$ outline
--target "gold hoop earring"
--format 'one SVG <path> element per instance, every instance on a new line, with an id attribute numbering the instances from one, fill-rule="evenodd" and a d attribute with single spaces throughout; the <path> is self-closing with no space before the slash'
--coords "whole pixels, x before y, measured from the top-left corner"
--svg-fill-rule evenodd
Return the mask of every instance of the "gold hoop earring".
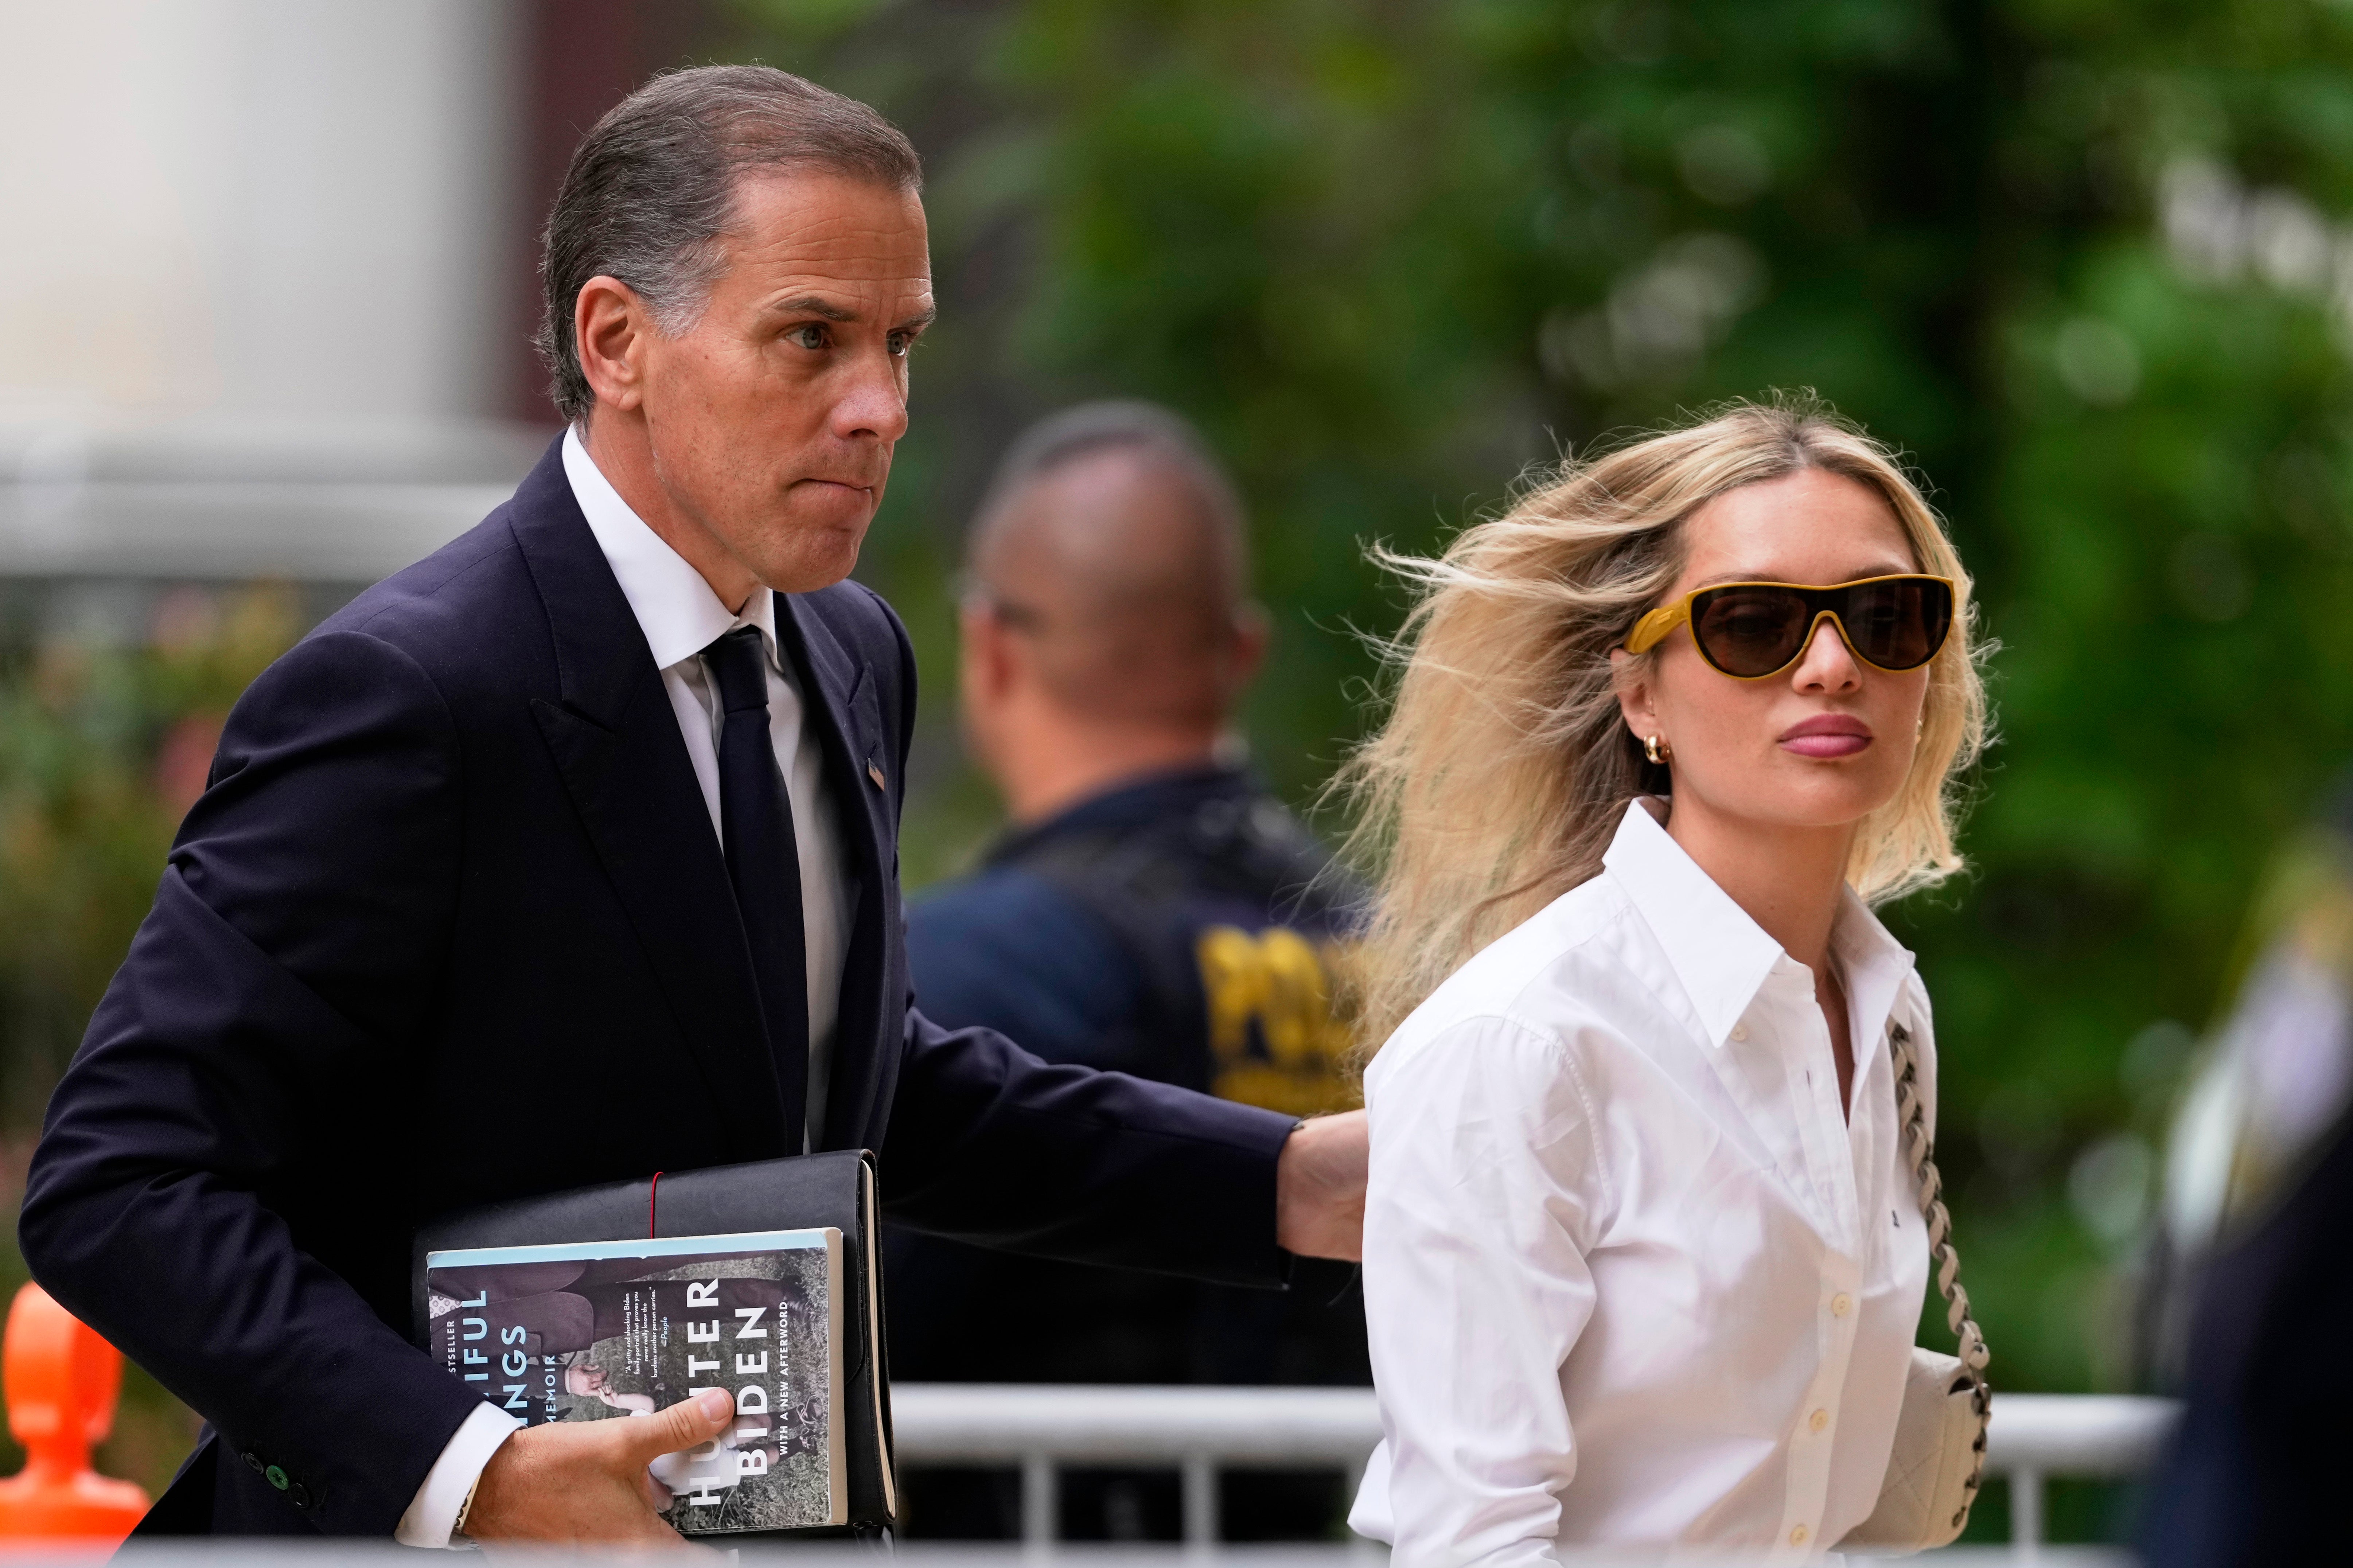
<path id="1" fill-rule="evenodd" d="M 1642 743 L 1643 752 L 1648 761 L 1653 764 L 1663 764 L 1672 755 L 1672 749 L 1662 736 L 1653 735 L 1645 739 Z"/>

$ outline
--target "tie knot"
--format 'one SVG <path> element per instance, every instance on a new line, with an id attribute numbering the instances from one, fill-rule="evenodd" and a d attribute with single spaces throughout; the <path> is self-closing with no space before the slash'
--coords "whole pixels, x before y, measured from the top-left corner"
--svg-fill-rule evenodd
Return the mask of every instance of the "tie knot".
<path id="1" fill-rule="evenodd" d="M 759 628 L 745 625 L 724 634 L 703 649 L 703 656 L 716 683 L 723 710 L 730 713 L 753 710 L 766 710 L 768 700 L 766 661 Z"/>

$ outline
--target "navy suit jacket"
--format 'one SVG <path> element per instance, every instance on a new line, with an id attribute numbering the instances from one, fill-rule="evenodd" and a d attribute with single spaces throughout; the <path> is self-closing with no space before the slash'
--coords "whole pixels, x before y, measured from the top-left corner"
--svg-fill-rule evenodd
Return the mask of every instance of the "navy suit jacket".
<path id="1" fill-rule="evenodd" d="M 43 1286 L 204 1415 L 211 1431 L 157 1512 L 183 1531 L 388 1535 L 477 1395 L 408 1342 L 410 1234 L 420 1220 L 456 1205 L 797 1152 L 759 1023 L 753 973 L 718 842 L 651 654 L 551 449 L 509 502 L 453 544 L 359 596 L 262 674 L 229 717 L 209 784 L 177 837 L 154 904 L 51 1101 L 19 1225 L 24 1253 Z M 1123 1076 L 1046 1064 L 987 1030 L 940 1030 L 913 1009 L 894 848 L 915 696 L 906 633 L 877 595 L 848 583 L 777 601 L 779 639 L 797 669 L 841 821 L 853 906 L 822 1146 L 879 1150 L 886 1214 L 901 1225 L 1038 1254 L 1277 1285 L 1272 1173 L 1290 1120 Z"/>

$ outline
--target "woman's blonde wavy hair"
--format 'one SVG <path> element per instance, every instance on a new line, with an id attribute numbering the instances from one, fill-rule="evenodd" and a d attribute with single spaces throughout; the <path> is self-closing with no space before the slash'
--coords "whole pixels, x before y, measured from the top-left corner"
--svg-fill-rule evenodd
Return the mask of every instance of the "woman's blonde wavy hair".
<path id="1" fill-rule="evenodd" d="M 1415 586 L 1417 598 L 1397 639 L 1386 647 L 1394 689 L 1387 721 L 1354 752 L 1332 785 L 1357 808 L 1345 850 L 1376 889 L 1369 925 L 1353 964 L 1360 1052 L 1366 1058 L 1451 972 L 1556 898 L 1596 875 L 1630 799 L 1667 791 L 1667 769 L 1649 763 L 1621 719 L 1610 655 L 1680 574 L 1684 521 L 1715 496 L 1811 468 L 1846 476 L 1884 499 L 1907 535 L 1920 569 L 1957 584 L 1955 627 L 1933 663 L 1915 763 L 1897 795 L 1861 823 L 1846 879 L 1873 904 L 1943 879 L 1962 864 L 1954 846 L 1958 776 L 1983 747 L 1988 720 L 1968 577 L 1936 517 L 1893 453 L 1809 395 L 1721 405 L 1694 422 L 1563 463 L 1498 517 L 1469 527 L 1434 561 L 1375 550 L 1376 559 Z"/>

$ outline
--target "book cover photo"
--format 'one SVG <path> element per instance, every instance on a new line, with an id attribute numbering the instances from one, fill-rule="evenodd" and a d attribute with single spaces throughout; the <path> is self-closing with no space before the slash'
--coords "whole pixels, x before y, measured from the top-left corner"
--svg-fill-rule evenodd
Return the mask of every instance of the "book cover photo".
<path id="1" fill-rule="evenodd" d="M 708 1388 L 724 1388 L 735 1398 L 735 1420 L 714 1442 L 657 1460 L 651 1470 L 673 1498 L 663 1517 L 684 1535 L 776 1531 L 842 1524 L 849 1512 L 841 1421 L 841 1231 L 827 1228 L 733 1235 L 435 1251 L 427 1257 L 430 1350 L 452 1373 L 527 1424 L 642 1417 Z"/>

